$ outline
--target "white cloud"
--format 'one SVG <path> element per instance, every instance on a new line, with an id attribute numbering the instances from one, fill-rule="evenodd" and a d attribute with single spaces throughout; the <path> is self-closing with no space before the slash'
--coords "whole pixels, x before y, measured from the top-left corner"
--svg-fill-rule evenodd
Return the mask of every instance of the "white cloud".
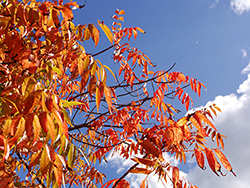
<path id="1" fill-rule="evenodd" d="M 219 0 L 216 0 L 213 4 L 208 7 L 212 8 L 216 7 L 216 6 L 219 2 Z"/>
<path id="2" fill-rule="evenodd" d="M 115 153 L 110 153 L 107 158 L 108 162 L 108 163 L 102 162 L 103 166 L 107 168 L 107 167 L 112 171 L 114 168 L 114 172 L 113 175 L 117 178 L 122 176 L 131 166 L 135 164 L 136 163 L 129 159 L 128 160 L 124 160 L 119 154 Z M 148 183 L 148 187 L 166 188 L 172 188 L 172 184 L 170 180 L 166 183 L 162 183 L 161 180 L 158 180 L 158 176 L 152 173 L 147 177 Z M 130 184 L 131 188 L 136 188 L 140 187 L 141 182 L 146 178 L 146 175 L 138 174 L 129 174 L 124 178 L 130 182 Z M 172 157 L 167 154 L 163 154 L 165 155 L 163 156 L 165 160 L 170 162 L 171 164 L 172 165 L 177 166 L 179 162 Z M 184 180 L 186 180 L 187 174 L 181 171 L 180 172 L 180 177 Z M 170 173 L 171 175 L 171 170 Z"/>
<path id="3" fill-rule="evenodd" d="M 229 172 L 227 172 L 227 176 L 218 178 L 210 169 L 207 164 L 207 169 L 203 171 L 197 167 L 188 174 L 187 179 L 196 185 L 203 188 L 218 187 L 225 187 L 229 188 L 240 187 L 249 187 L 250 183 L 250 169 L 249 161 L 250 151 L 250 114 L 249 116 L 250 108 L 250 73 L 247 79 L 240 85 L 238 91 L 237 89 L 237 94 L 231 94 L 224 96 L 217 96 L 214 101 L 208 103 L 214 103 L 221 108 L 222 112 L 223 113 L 219 113 L 217 118 L 215 118 L 215 124 L 220 132 L 228 137 L 225 141 L 225 151 L 223 151 L 229 160 L 237 176 L 236 178 Z M 249 71 L 250 63 L 245 69 Z M 223 168 L 222 171 L 225 173 L 227 170 Z"/>
<path id="4" fill-rule="evenodd" d="M 236 14 L 241 14 L 246 11 L 249 11 L 250 9 L 250 1 L 248 0 L 231 0 L 231 7 L 234 11 Z"/>
<path id="5" fill-rule="evenodd" d="M 250 72 L 250 64 L 248 64 L 248 66 L 244 68 L 241 72 L 242 74 L 246 74 L 246 73 Z"/>
<path id="6" fill-rule="evenodd" d="M 241 52 L 242 52 L 242 56 L 243 58 L 247 57 L 247 51 L 244 49 L 242 49 Z"/>

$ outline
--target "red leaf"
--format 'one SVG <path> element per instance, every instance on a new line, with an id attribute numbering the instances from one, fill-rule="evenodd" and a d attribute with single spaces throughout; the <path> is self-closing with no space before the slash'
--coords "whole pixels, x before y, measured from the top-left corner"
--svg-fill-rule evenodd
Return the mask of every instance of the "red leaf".
<path id="1" fill-rule="evenodd" d="M 24 114 L 26 114 L 32 112 L 33 108 L 34 100 L 35 99 L 33 94 L 32 96 L 31 94 L 31 97 L 30 95 L 26 101 L 25 105 Z"/>
<path id="2" fill-rule="evenodd" d="M 48 110 L 51 111 L 52 111 L 53 107 L 53 99 L 49 97 L 50 98 L 46 98 L 45 104 Z"/>
<path id="3" fill-rule="evenodd" d="M 151 154 L 158 158 L 161 158 L 161 150 L 160 150 L 154 145 L 149 141 L 147 140 L 143 140 L 140 144 L 146 151 L 146 152 Z"/>
<path id="4" fill-rule="evenodd" d="M 32 137 L 31 136 L 33 133 L 33 126 L 34 114 L 32 113 L 33 114 L 29 114 L 27 117 L 25 125 L 25 130 L 28 137 Z"/>
<path id="5" fill-rule="evenodd" d="M 187 95 L 185 102 L 186 110 L 188 111 L 190 101 L 190 97 Z"/>
<path id="6" fill-rule="evenodd" d="M 130 188 L 130 185 L 128 181 L 124 179 L 122 179 L 117 185 L 116 187 L 119 188 Z"/>
<path id="7" fill-rule="evenodd" d="M 40 124 L 44 132 L 47 133 L 48 129 L 47 131 L 47 126 L 48 122 L 47 121 L 47 112 L 43 112 L 39 114 L 39 118 Z"/>

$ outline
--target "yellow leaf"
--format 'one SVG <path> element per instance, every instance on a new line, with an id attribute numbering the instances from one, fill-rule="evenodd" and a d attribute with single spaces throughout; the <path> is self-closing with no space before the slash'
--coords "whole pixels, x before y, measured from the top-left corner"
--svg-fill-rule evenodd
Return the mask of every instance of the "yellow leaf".
<path id="1" fill-rule="evenodd" d="M 33 143 L 34 143 L 38 140 L 41 129 L 41 127 L 39 119 L 37 115 L 34 115 L 33 123 L 34 135 Z"/>
<path id="2" fill-rule="evenodd" d="M 139 27 L 136 27 L 135 29 L 143 33 L 146 33 L 144 30 Z"/>
<path id="3" fill-rule="evenodd" d="M 38 164 L 39 159 L 40 161 L 41 155 L 43 150 L 41 150 L 36 153 L 32 154 L 32 156 L 30 158 L 29 168 L 33 167 L 34 165 Z"/>
<path id="4" fill-rule="evenodd" d="M 53 119 L 47 112 L 47 122 L 46 126 L 47 124 L 47 129 L 49 132 L 51 138 L 52 144 L 55 138 L 55 126 L 53 121 L 54 117 Z"/>
<path id="5" fill-rule="evenodd" d="M 111 43 L 112 45 L 113 43 L 113 35 L 110 29 L 102 22 L 98 20 L 98 23 L 99 25 L 102 29 L 107 37 Z"/>
<path id="6" fill-rule="evenodd" d="M 116 79 L 115 74 L 113 72 L 108 66 L 104 65 L 103 66 L 107 69 L 108 69 L 113 76 L 116 81 Z"/>
<path id="7" fill-rule="evenodd" d="M 3 128 L 3 132 L 6 137 L 10 132 L 11 127 L 12 119 L 11 120 L 10 118 L 6 120 Z"/>
<path id="8" fill-rule="evenodd" d="M 179 119 L 177 123 L 177 126 L 182 126 L 188 122 L 188 117 L 184 117 L 180 119 Z"/>
<path id="9" fill-rule="evenodd" d="M 47 151 L 48 150 L 44 149 L 43 148 L 40 162 L 40 170 L 42 175 L 45 176 L 46 176 L 48 168 L 48 166 L 50 162 L 48 156 Z"/>
<path id="10" fill-rule="evenodd" d="M 96 87 L 96 102 L 97 112 L 99 112 L 99 108 L 101 101 L 101 95 L 99 87 L 100 86 Z"/>

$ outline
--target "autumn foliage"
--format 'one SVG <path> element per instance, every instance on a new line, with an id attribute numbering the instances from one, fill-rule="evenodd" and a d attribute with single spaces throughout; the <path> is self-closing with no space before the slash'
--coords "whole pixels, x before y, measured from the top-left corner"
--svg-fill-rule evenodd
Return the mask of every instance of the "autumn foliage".
<path id="1" fill-rule="evenodd" d="M 184 89 L 189 86 L 192 91 L 200 96 L 204 85 L 193 77 L 186 76 L 182 73 L 173 71 L 174 65 L 170 65 L 168 70 L 152 71 L 154 66 L 149 57 L 135 47 L 131 47 L 129 41 L 137 38 L 138 33 L 145 33 L 140 27 L 126 28 L 122 27 L 125 11 L 116 9 L 112 26 L 108 27 L 104 22 L 99 20 L 95 23 L 74 26 L 72 8 L 78 8 L 84 10 L 84 5 L 79 6 L 74 2 L 52 1 L 39 2 L 31 1 L 3 0 L 0 6 L 0 181 L 0 187 L 61 187 L 61 185 L 82 185 L 86 187 L 129 187 L 129 183 L 126 179 L 127 174 L 132 173 L 147 174 L 156 174 L 163 183 L 172 182 L 173 187 L 197 187 L 180 177 L 178 168 L 164 159 L 164 155 L 168 154 L 185 163 L 187 153 L 193 154 L 200 168 L 204 170 L 206 161 L 213 172 L 217 175 L 222 174 L 221 164 L 235 175 L 229 162 L 221 150 L 224 148 L 223 136 L 216 128 L 211 121 L 220 109 L 215 105 L 200 110 L 194 111 L 178 119 L 179 110 L 171 105 L 171 99 L 177 99 L 182 103 L 187 112 L 193 103 L 191 97 Z M 98 170 L 94 164 L 107 161 L 107 156 L 114 151 L 126 160 L 131 160 L 135 163 L 122 176 L 112 180 L 106 178 L 105 174 Z M 93 40 L 93 46 L 99 45 L 101 32 L 106 39 L 110 46 L 103 50 L 92 54 L 88 53 L 84 41 Z M 105 51 L 112 51 L 114 64 L 105 65 L 99 59 Z M 213 149 L 208 147 L 206 142 L 209 138 L 217 144 Z M 147 187 L 148 181 L 147 176 L 141 183 L 141 188 Z M 113 73 L 112 66 L 118 66 L 118 71 Z"/>

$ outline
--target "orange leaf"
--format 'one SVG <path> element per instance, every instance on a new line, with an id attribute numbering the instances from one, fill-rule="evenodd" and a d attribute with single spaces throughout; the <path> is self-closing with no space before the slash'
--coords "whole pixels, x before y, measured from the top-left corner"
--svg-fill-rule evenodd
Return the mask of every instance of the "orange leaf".
<path id="1" fill-rule="evenodd" d="M 7 140 L 4 136 L 0 135 L 0 147 L 1 145 L 0 150 L 4 149 L 2 150 L 4 150 L 3 155 L 3 159 L 6 160 L 7 160 L 9 156 L 9 152 L 10 150 L 9 145 Z"/>
<path id="2" fill-rule="evenodd" d="M 146 152 L 151 154 L 158 158 L 162 158 L 161 154 L 161 150 L 160 150 L 154 146 L 151 142 L 147 140 L 143 140 L 140 144 L 146 151 Z"/>
<path id="3" fill-rule="evenodd" d="M 199 132 L 205 137 L 207 137 L 208 136 L 202 125 L 200 124 L 201 122 L 200 121 L 198 122 L 193 116 L 189 118 L 189 119 Z"/>
<path id="4" fill-rule="evenodd" d="M 128 172 L 131 173 L 138 173 L 145 174 L 149 174 L 153 171 L 143 168 L 134 168 Z"/>
<path id="5" fill-rule="evenodd" d="M 59 155 L 56 155 L 55 160 L 54 172 L 57 183 L 59 187 L 60 187 L 60 186 L 62 182 L 62 174 L 63 168 L 62 163 L 59 157 L 57 156 Z"/>
<path id="6" fill-rule="evenodd" d="M 197 92 L 200 98 L 201 92 L 201 83 L 199 81 L 197 87 Z"/>
<path id="7" fill-rule="evenodd" d="M 107 188 L 113 183 L 114 184 L 117 180 L 118 179 L 113 179 L 109 181 L 102 185 L 101 188 Z"/>
<path id="8" fill-rule="evenodd" d="M 118 13 L 116 14 L 121 15 L 125 14 L 125 11 L 124 10 L 120 10 L 120 12 L 118 9 Z"/>
<path id="9" fill-rule="evenodd" d="M 33 143 L 34 143 L 38 140 L 41 129 L 41 127 L 39 119 L 37 115 L 35 115 L 33 121 L 33 126 L 34 136 Z"/>
<path id="10" fill-rule="evenodd" d="M 66 121 L 65 121 L 63 112 L 55 110 L 51 111 L 53 112 L 54 116 L 55 117 L 57 122 L 59 125 L 59 127 L 65 135 L 67 138 L 68 136 L 68 127 Z"/>
<path id="11" fill-rule="evenodd" d="M 46 149 L 42 150 L 42 152 L 40 162 L 40 168 L 41 174 L 45 177 L 46 177 L 48 169 L 48 166 L 50 162 L 48 156 Z"/>
<path id="12" fill-rule="evenodd" d="M 142 181 L 140 185 L 140 188 L 148 188 L 148 179 L 147 181 L 146 179 Z"/>
<path id="13" fill-rule="evenodd" d="M 189 98 L 188 94 L 185 100 L 185 106 L 187 111 L 188 111 L 190 100 L 190 96 Z"/>
<path id="14" fill-rule="evenodd" d="M 137 37 L 137 32 L 135 28 L 132 28 L 132 29 L 134 36 L 134 41 Z"/>
<path id="15" fill-rule="evenodd" d="M 130 188 L 130 185 L 128 181 L 124 179 L 122 179 L 117 185 L 116 187 L 119 188 Z"/>
<path id="16" fill-rule="evenodd" d="M 46 126 L 47 124 L 47 129 L 49 132 L 52 143 L 53 143 L 53 142 L 55 138 L 55 126 L 53 121 L 54 117 L 53 119 L 47 112 L 46 116 L 47 114 L 47 122 Z"/>
<path id="17" fill-rule="evenodd" d="M 206 169 L 204 167 L 204 156 L 201 150 L 197 149 L 195 149 L 195 154 L 196 160 L 198 164 L 198 165 L 202 170 Z"/>
<path id="18" fill-rule="evenodd" d="M 101 93 L 98 85 L 96 88 L 96 102 L 97 112 L 99 112 L 99 108 L 101 101 Z"/>
<path id="19" fill-rule="evenodd" d="M 135 29 L 143 33 L 146 33 L 144 30 L 139 27 L 135 27 Z"/>
<path id="20" fill-rule="evenodd" d="M 210 120 L 204 115 L 201 113 L 200 112 L 196 112 L 196 115 L 198 115 L 200 119 L 204 121 L 204 123 L 208 124 L 208 125 L 217 131 L 217 130 Z"/>
<path id="21" fill-rule="evenodd" d="M 174 188 L 177 188 L 177 184 L 179 181 L 179 169 L 177 167 L 173 167 L 172 174 L 172 178 L 174 186 Z"/>
<path id="22" fill-rule="evenodd" d="M 96 47 L 99 42 L 99 32 L 97 28 L 93 26 L 95 25 L 94 24 L 90 24 L 89 23 L 88 28 L 90 32 L 90 36 L 91 35 L 93 42 L 94 40 L 95 46 Z"/>
<path id="23" fill-rule="evenodd" d="M 25 117 L 21 117 L 18 124 L 16 132 L 14 137 L 9 140 L 10 143 L 15 141 L 22 135 L 25 130 L 25 122 L 26 122 L 24 118 Z"/>
<path id="24" fill-rule="evenodd" d="M 236 174 L 233 172 L 232 167 L 224 154 L 218 149 L 214 149 L 214 151 L 224 167 L 229 171 L 232 172 L 235 177 L 236 177 Z"/>
<path id="25" fill-rule="evenodd" d="M 73 19 L 73 14 L 71 9 L 68 4 L 67 4 L 63 5 L 63 6 L 61 10 L 62 15 L 65 20 L 68 21 L 72 21 Z"/>
<path id="26" fill-rule="evenodd" d="M 135 157 L 137 158 L 132 158 L 130 159 L 138 163 L 143 164 L 147 166 L 151 166 L 150 167 L 155 165 L 156 161 L 155 160 L 153 161 L 149 159 L 139 158 Z"/>
<path id="27" fill-rule="evenodd" d="M 104 92 L 106 101 L 108 105 L 109 111 L 111 114 L 112 106 L 112 98 L 111 93 L 109 87 L 105 85 L 104 88 Z"/>
<path id="28" fill-rule="evenodd" d="M 218 170 L 219 172 L 221 167 L 220 165 L 216 159 L 213 152 L 210 148 L 205 148 L 207 160 L 210 167 L 213 172 L 218 176 L 219 176 L 217 172 Z"/>
<path id="29" fill-rule="evenodd" d="M 42 152 L 42 150 L 38 151 L 37 153 L 33 153 L 30 158 L 29 168 L 33 167 L 34 165 L 38 164 L 39 159 L 40 160 Z"/>

